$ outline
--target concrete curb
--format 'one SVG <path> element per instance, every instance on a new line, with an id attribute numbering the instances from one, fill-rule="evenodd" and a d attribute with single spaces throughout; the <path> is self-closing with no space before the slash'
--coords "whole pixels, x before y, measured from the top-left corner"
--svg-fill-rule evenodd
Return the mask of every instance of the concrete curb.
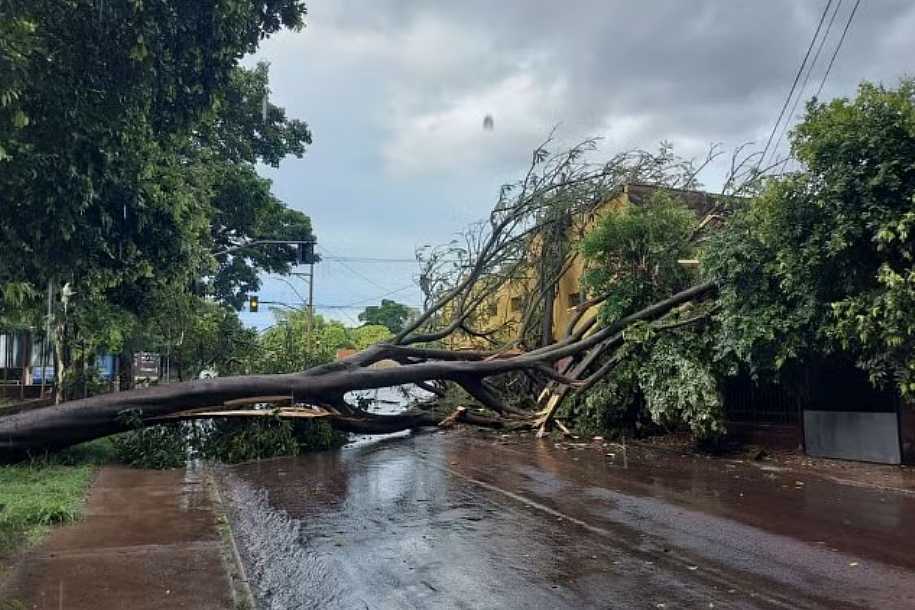
<path id="1" fill-rule="evenodd" d="M 219 528 L 223 538 L 224 545 L 234 564 L 235 570 L 230 572 L 233 584 L 233 595 L 236 599 L 236 608 L 255 610 L 257 606 L 236 541 L 228 513 L 227 506 L 220 491 L 218 482 L 210 467 L 207 467 L 207 480 L 219 517 L 223 520 Z M 238 599 L 239 594 L 243 599 Z"/>

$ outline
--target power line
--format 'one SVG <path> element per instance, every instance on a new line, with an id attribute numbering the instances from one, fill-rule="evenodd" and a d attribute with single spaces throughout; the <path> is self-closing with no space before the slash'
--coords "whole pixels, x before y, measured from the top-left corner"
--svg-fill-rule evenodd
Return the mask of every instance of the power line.
<path id="1" fill-rule="evenodd" d="M 339 312 L 348 319 L 355 325 L 353 326 L 358 326 L 362 323 L 355 319 L 352 316 L 344 310 L 342 310 Z"/>
<path id="2" fill-rule="evenodd" d="M 323 309 L 347 309 L 357 307 L 361 305 L 378 302 L 385 297 L 393 295 L 416 287 L 412 284 L 388 292 L 373 298 L 367 298 L 352 303 L 344 304 L 332 304 L 316 303 L 314 308 Z M 278 304 L 299 309 L 307 307 L 307 302 L 301 299 L 297 305 L 291 305 L 287 303 L 283 303 L 271 301 L 260 301 L 261 304 Z"/>
<path id="3" fill-rule="evenodd" d="M 757 169 L 761 165 L 769 149 L 776 132 L 795 91 L 806 64 L 832 3 L 832 0 L 828 0 L 821 15 L 818 25 L 800 66 L 797 71 L 788 95 L 783 104 L 777 119 L 768 138 L 765 148 L 757 164 Z"/>
<path id="4" fill-rule="evenodd" d="M 344 262 L 338 259 L 342 257 L 337 257 L 325 247 L 319 245 L 320 248 L 332 256 L 335 256 L 335 260 L 332 261 L 345 268 L 353 274 L 376 287 L 380 288 L 382 290 L 388 290 L 389 286 L 383 286 L 367 276 L 357 271 Z"/>
<path id="5" fill-rule="evenodd" d="M 861 0 L 856 0 L 856 1 L 846 23 L 841 36 L 838 42 L 828 65 L 825 73 L 815 96 L 818 98 L 823 88 L 830 73 L 836 58 L 841 47 L 857 10 Z"/>
<path id="6" fill-rule="evenodd" d="M 394 295 L 416 287 L 415 284 L 411 284 L 398 289 L 396 289 L 388 292 L 372 299 L 365 299 L 358 302 L 353 303 L 348 307 L 353 307 L 365 304 L 372 303 L 379 301 L 388 296 Z"/>
<path id="7" fill-rule="evenodd" d="M 360 257 L 346 257 L 328 256 L 326 257 L 322 257 L 322 260 L 327 260 L 337 262 L 348 262 L 371 263 L 408 263 L 415 264 L 417 259 L 395 258 Z"/>
<path id="8" fill-rule="evenodd" d="M 777 151 L 782 139 L 787 131 L 789 126 L 794 118 L 798 104 L 803 97 L 803 93 L 806 89 L 808 82 L 831 30 L 833 23 L 842 4 L 843 0 L 838 0 L 833 11 L 826 29 L 818 45 L 812 60 L 807 70 L 802 84 L 797 96 L 795 96 L 791 109 L 773 148 L 773 152 Z"/>
<path id="9" fill-rule="evenodd" d="M 284 283 L 292 290 L 295 295 L 301 302 L 306 303 L 306 299 L 300 294 L 293 284 L 284 278 L 277 275 L 274 278 Z"/>

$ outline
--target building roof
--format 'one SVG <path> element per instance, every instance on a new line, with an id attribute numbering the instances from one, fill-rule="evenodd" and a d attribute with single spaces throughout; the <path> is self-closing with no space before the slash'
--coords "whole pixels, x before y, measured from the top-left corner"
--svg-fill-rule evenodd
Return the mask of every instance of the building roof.
<path id="1" fill-rule="evenodd" d="M 705 217 L 725 196 L 697 190 L 678 189 L 657 185 L 638 183 L 628 183 L 622 188 L 632 203 L 638 204 L 658 191 L 664 191 L 681 200 L 700 217 Z"/>

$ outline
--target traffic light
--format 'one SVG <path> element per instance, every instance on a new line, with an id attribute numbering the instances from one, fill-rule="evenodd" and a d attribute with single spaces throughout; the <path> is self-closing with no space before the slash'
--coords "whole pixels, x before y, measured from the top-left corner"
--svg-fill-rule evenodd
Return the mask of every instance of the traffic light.
<path id="1" fill-rule="evenodd" d="M 259 300 L 257 295 L 249 295 L 249 312 L 254 313 L 258 312 Z"/>
<path id="2" fill-rule="evenodd" d="M 297 245 L 297 264 L 313 264 L 317 262 L 314 251 L 314 242 L 299 242 Z"/>

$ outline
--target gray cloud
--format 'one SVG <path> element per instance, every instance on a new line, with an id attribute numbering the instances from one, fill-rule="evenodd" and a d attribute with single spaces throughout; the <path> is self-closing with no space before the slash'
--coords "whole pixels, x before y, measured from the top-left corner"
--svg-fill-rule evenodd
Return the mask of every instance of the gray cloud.
<path id="1" fill-rule="evenodd" d="M 499 184 L 521 171 L 530 151 L 555 124 L 561 124 L 560 137 L 569 142 L 590 135 L 604 136 L 607 155 L 631 146 L 652 147 L 665 138 L 687 155 L 697 155 L 712 141 L 732 146 L 751 140 L 765 141 L 826 2 L 693 0 L 544 2 L 518 0 L 494 3 L 477 0 L 431 3 L 412 0 L 362 1 L 312 2 L 305 32 L 285 33 L 265 42 L 255 59 L 270 60 L 273 100 L 312 125 L 316 142 L 303 159 L 286 161 L 279 170 L 266 171 L 284 201 L 312 215 L 320 240 L 337 253 L 356 256 L 411 256 L 416 244 L 447 240 L 452 233 L 487 211 Z M 862 78 L 893 83 L 910 70 L 915 51 L 915 4 L 905 0 L 863 1 L 826 87 L 823 96 L 850 95 Z M 380 287 L 329 265 L 320 302 L 346 302 L 381 293 Z M 844 0 L 805 95 L 813 94 L 854 0 Z M 384 270 L 366 266 L 357 270 L 392 290 L 410 282 L 413 269 Z M 487 113 L 496 119 L 493 132 L 481 129 Z M 416 292 L 398 295 L 417 303 Z"/>

